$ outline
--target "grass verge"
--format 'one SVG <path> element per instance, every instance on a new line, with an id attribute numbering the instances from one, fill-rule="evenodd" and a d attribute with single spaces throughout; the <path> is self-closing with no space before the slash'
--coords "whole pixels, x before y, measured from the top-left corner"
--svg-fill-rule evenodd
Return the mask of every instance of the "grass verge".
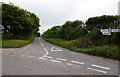
<path id="1" fill-rule="evenodd" d="M 112 45 L 105 45 L 97 47 L 82 48 L 78 48 L 74 46 L 73 47 L 70 43 L 73 41 L 68 41 L 59 39 L 49 38 L 42 38 L 45 40 L 56 45 L 60 46 L 64 48 L 66 48 L 70 50 L 82 53 L 84 53 L 96 56 L 101 56 L 101 57 L 113 59 L 118 60 L 120 61 L 120 56 L 119 58 L 120 53 L 118 53 L 120 50 L 119 46 L 115 45 L 110 46 Z"/>
<path id="2" fill-rule="evenodd" d="M 32 37 L 32 38 L 25 40 L 12 39 L 6 39 L 2 40 L 2 48 L 19 48 L 31 43 L 33 42 L 31 41 L 33 41 L 35 37 Z"/>

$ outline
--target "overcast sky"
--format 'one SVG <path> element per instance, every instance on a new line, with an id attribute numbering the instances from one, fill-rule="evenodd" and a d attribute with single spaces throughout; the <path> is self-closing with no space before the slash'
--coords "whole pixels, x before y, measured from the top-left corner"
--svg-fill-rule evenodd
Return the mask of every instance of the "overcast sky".
<path id="1" fill-rule="evenodd" d="M 10 3 L 8 2 L 10 2 L 20 7 L 36 14 L 40 19 L 41 30 L 39 31 L 42 33 L 49 28 L 53 27 L 51 26 L 61 25 L 65 23 L 66 21 L 71 20 L 71 21 L 76 20 L 81 20 L 85 21 L 86 20 L 90 17 L 96 16 L 107 15 L 117 15 L 118 13 L 118 3 L 120 0 L 0 0 L 0 2 Z"/>

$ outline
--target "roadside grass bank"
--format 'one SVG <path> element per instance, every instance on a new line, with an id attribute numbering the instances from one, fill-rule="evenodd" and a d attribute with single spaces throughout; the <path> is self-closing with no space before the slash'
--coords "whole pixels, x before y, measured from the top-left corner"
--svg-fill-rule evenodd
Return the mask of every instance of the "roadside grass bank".
<path id="1" fill-rule="evenodd" d="M 119 58 L 120 52 L 119 54 L 120 49 L 119 46 L 115 45 L 109 45 L 95 46 L 90 47 L 86 48 L 80 48 L 72 45 L 71 42 L 74 42 L 72 41 L 68 41 L 60 39 L 50 38 L 42 38 L 45 40 L 48 42 L 49 42 L 56 45 L 60 46 L 64 48 L 66 48 L 70 50 L 82 53 L 84 53 L 96 56 L 100 56 L 106 58 L 117 60 L 119 60 L 120 62 L 120 56 Z M 77 40 L 73 40 L 75 41 Z"/>
<path id="2" fill-rule="evenodd" d="M 22 39 L 3 39 L 2 42 L 2 48 L 19 48 L 29 44 L 32 43 L 35 38 L 35 36 L 32 37 L 28 39 L 22 40 L 24 39 L 20 40 Z"/>

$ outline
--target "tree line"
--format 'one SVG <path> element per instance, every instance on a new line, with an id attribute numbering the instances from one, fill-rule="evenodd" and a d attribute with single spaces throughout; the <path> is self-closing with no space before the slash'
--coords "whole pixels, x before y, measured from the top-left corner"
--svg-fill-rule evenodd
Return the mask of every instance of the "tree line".
<path id="1" fill-rule="evenodd" d="M 111 44 L 120 44 L 120 34 L 119 32 L 113 33 L 112 32 L 111 36 L 107 36 L 102 34 L 100 31 L 100 29 L 110 29 L 108 28 L 115 29 L 120 29 L 119 20 L 120 16 L 116 15 L 115 16 L 111 15 L 104 15 L 102 16 L 90 17 L 86 22 L 80 21 L 79 20 L 73 21 L 69 21 L 65 22 L 65 24 L 57 26 L 55 26 L 50 29 L 49 29 L 43 33 L 42 37 L 47 38 L 55 38 L 62 39 L 70 41 L 70 40 L 83 39 L 85 39 L 81 41 L 83 41 L 88 40 L 89 43 L 89 40 L 87 39 L 92 39 L 94 43 L 98 43 L 98 45 Z"/>
<path id="2" fill-rule="evenodd" d="M 26 38 L 28 38 L 32 35 L 38 31 L 39 27 L 39 19 L 35 14 L 21 8 L 12 4 L 13 3 L 8 4 L 4 3 L 2 3 L 2 24 L 4 28 L 4 32 L 3 36 L 6 38 L 21 39 L 25 37 Z"/>

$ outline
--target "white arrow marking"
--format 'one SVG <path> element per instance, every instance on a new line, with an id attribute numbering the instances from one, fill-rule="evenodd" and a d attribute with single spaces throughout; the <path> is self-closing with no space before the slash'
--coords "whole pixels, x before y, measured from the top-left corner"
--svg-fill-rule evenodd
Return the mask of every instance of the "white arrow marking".
<path id="1" fill-rule="evenodd" d="M 57 48 L 53 47 L 52 47 L 51 51 L 63 51 Z"/>
<path id="2" fill-rule="evenodd" d="M 46 58 L 52 58 L 54 57 L 48 56 L 43 56 Z"/>

